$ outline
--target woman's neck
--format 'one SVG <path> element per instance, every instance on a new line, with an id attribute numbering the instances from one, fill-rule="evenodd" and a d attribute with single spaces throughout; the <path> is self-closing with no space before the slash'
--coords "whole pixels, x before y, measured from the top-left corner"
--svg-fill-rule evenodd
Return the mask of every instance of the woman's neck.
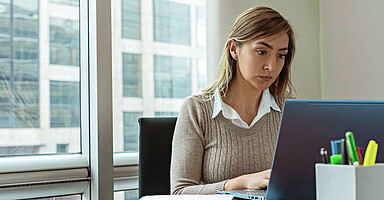
<path id="1" fill-rule="evenodd" d="M 234 77 L 231 84 L 228 89 L 226 96 L 223 98 L 223 102 L 227 104 L 237 111 L 241 118 L 249 125 L 257 114 L 259 106 L 261 100 L 262 90 L 255 89 L 249 82 L 239 79 L 241 78 Z"/>

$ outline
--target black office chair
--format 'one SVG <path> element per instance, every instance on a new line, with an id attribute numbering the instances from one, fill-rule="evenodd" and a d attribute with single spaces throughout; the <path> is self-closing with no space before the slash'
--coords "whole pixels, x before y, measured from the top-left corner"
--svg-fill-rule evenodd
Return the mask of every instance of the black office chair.
<path id="1" fill-rule="evenodd" d="M 143 117 L 138 119 L 140 132 L 139 139 L 139 198 L 148 195 L 170 195 L 170 170 L 171 154 L 172 140 L 177 117 Z"/>

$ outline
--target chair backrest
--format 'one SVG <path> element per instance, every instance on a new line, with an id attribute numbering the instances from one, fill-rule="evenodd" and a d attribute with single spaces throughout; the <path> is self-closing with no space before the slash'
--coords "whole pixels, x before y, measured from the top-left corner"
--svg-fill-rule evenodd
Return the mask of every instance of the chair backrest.
<path id="1" fill-rule="evenodd" d="M 139 139 L 139 198 L 146 195 L 165 195 L 170 194 L 170 168 L 171 156 L 172 140 L 177 117 L 144 117 L 138 119 L 140 132 Z"/>

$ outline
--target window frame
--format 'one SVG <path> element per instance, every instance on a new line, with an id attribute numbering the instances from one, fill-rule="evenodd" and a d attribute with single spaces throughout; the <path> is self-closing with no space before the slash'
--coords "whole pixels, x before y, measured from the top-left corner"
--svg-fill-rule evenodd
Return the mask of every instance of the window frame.
<path id="1" fill-rule="evenodd" d="M 112 139 L 111 135 L 112 131 L 112 94 L 110 88 L 112 88 L 111 77 L 111 51 L 104 52 L 105 49 L 111 49 L 111 1 L 95 0 L 97 1 L 80 1 L 80 21 L 80 48 L 81 78 L 80 82 L 81 136 L 81 150 L 80 154 L 56 155 L 40 155 L 18 156 L 0 157 L 0 180 L 0 195 L 4 198 L 38 198 L 52 196 L 76 194 L 82 194 L 83 199 L 113 199 L 113 164 Z M 9 177 L 15 177 L 21 173 L 26 177 L 19 182 L 10 183 Z M 107 112 L 111 117 L 106 120 Z M 64 173 L 67 178 L 60 177 Z M 42 174 L 46 177 L 37 177 Z"/>
<path id="2" fill-rule="evenodd" d="M 112 1 L 96 0 L 81 0 L 79 5 L 80 43 L 80 107 L 81 111 L 80 120 L 81 153 L 77 154 L 53 155 L 35 155 L 0 157 L 0 196 L 7 199 L 26 198 L 39 198 L 64 195 L 82 194 L 82 199 L 86 200 L 107 199 L 113 199 L 113 191 L 138 190 L 138 173 L 139 153 L 114 153 L 113 148 L 112 81 L 112 56 L 111 7 Z M 11 183 L 8 177 L 16 177 L 23 174 L 23 179 L 19 182 Z M 207 49 L 211 48 L 209 42 L 209 27 L 214 23 L 209 23 L 207 14 Z M 206 1 L 206 11 L 216 6 Z M 191 33 L 191 44 L 194 44 L 193 33 Z M 208 79 L 213 77 L 208 68 Z M 212 60 L 207 54 L 207 62 Z M 45 177 L 38 177 L 42 173 Z M 161 45 L 170 46 L 165 44 Z"/>

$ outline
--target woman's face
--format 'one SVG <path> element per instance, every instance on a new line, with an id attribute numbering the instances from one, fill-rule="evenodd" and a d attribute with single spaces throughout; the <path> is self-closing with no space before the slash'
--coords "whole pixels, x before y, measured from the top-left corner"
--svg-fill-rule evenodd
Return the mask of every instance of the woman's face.
<path id="1" fill-rule="evenodd" d="M 261 39 L 254 40 L 243 43 L 241 47 L 236 47 L 232 41 L 231 46 L 231 55 L 237 57 L 237 69 L 236 76 L 242 76 L 244 80 L 250 84 L 255 88 L 259 90 L 265 90 L 276 80 L 280 73 L 284 65 L 285 57 L 288 52 L 289 37 L 286 33 L 282 33 L 276 35 Z"/>

